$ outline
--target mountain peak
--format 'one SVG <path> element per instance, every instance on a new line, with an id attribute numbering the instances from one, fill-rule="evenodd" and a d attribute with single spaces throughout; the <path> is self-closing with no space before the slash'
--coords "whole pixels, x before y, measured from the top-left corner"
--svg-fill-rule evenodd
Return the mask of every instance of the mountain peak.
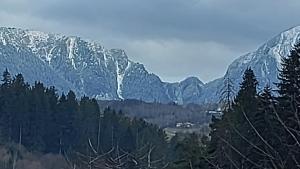
<path id="1" fill-rule="evenodd" d="M 192 76 L 190 77 L 189 77 L 180 82 L 181 83 L 191 83 L 203 85 L 205 84 L 197 77 Z"/>
<path id="2" fill-rule="evenodd" d="M 68 36 L 14 28 L 8 28 L 0 27 L 0 67 L 6 67 L 11 70 L 11 74 L 22 73 L 27 80 L 31 83 L 35 81 L 41 81 L 50 86 L 54 85 L 61 91 L 66 91 L 71 89 L 80 95 L 94 96 L 99 99 L 111 100 L 114 99 L 135 99 L 150 102 L 156 101 L 164 103 L 175 102 L 180 104 L 218 102 L 220 91 L 224 86 L 224 78 L 220 78 L 204 85 L 197 77 L 190 77 L 178 83 L 165 83 L 156 75 L 147 71 L 143 65 L 130 60 L 124 50 L 120 49 L 106 49 L 96 42 L 88 41 L 75 36 Z M 260 84 L 260 88 L 267 84 L 273 84 L 277 79 L 277 71 L 279 67 L 282 56 L 287 56 L 292 48 L 300 40 L 300 26 L 296 26 L 279 34 L 254 51 L 242 56 L 237 59 L 228 67 L 227 74 L 233 82 L 235 90 L 238 90 L 242 78 L 241 76 L 247 67 L 252 67 Z"/>
<path id="3" fill-rule="evenodd" d="M 156 101 L 166 103 L 174 101 L 172 97 L 168 95 L 167 86 L 157 75 L 148 72 L 142 64 L 136 63 L 130 60 L 124 50 L 120 49 L 106 49 L 98 43 L 75 36 L 66 36 L 58 34 L 47 33 L 39 31 L 18 29 L 19 28 L 6 28 L 2 27 L 0 30 L 0 67 L 6 67 L 11 70 L 11 74 L 22 73 L 27 80 L 31 83 L 37 80 L 43 82 L 48 86 L 56 85 L 59 91 L 73 90 L 78 94 L 92 96 L 102 100 L 123 99 L 136 99 L 151 102 Z M 182 87 L 174 88 L 174 93 L 183 93 L 175 98 L 183 101 L 179 103 L 193 102 L 193 97 L 198 97 L 200 89 L 204 84 L 198 78 L 192 77 L 181 83 Z"/>
<path id="4" fill-rule="evenodd" d="M 268 84 L 275 88 L 274 82 L 277 82 L 278 70 L 281 66 L 282 57 L 289 55 L 291 50 L 294 46 L 296 44 L 300 42 L 300 26 L 296 26 L 286 30 L 278 34 L 269 40 L 255 51 L 246 54 L 239 57 L 230 64 L 227 71 L 226 76 L 230 78 L 236 91 L 239 89 L 239 84 L 242 80 L 242 75 L 246 68 L 251 67 L 254 71 L 255 75 L 259 82 L 259 90 L 263 89 L 264 86 Z M 226 79 L 222 78 L 212 82 L 205 85 L 207 91 L 204 93 L 214 93 L 210 95 L 204 95 L 202 100 L 206 99 L 211 101 L 212 100 L 218 100 L 218 94 L 217 92 L 224 88 L 224 80 Z"/>

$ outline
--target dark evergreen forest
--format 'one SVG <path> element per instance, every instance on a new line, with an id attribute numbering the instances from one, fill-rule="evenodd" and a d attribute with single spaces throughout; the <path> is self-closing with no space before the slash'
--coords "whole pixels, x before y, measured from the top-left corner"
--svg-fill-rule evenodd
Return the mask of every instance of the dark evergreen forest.
<path id="1" fill-rule="evenodd" d="M 193 134 L 183 136 L 178 134 L 170 140 L 167 141 L 164 131 L 155 125 L 149 124 L 141 119 L 127 117 L 121 112 L 116 112 L 108 107 L 102 112 L 96 100 L 85 96 L 79 99 L 72 90 L 65 94 L 59 95 L 54 87 L 45 87 L 40 81 L 31 86 L 25 81 L 21 73 L 13 77 L 8 70 L 4 70 L 0 92 L 0 140 L 2 145 L 13 143 L 17 145 L 22 145 L 32 152 L 59 154 L 63 156 L 69 164 L 69 168 L 78 169 L 148 169 L 152 168 L 161 169 L 289 169 L 300 168 L 300 45 L 296 45 L 291 51 L 289 55 L 282 58 L 282 63 L 275 88 L 271 88 L 272 84 L 266 85 L 263 91 L 257 91 L 258 82 L 250 66 L 246 69 L 237 95 L 232 100 L 228 98 L 224 103 L 222 117 L 212 117 L 211 131 L 209 136 L 200 137 L 199 135 Z M 21 158 L 18 154 L 19 149 L 14 149 L 14 157 L 5 168 L 14 168 L 15 161 Z"/>
<path id="2" fill-rule="evenodd" d="M 211 139 L 206 150 L 207 154 L 205 158 L 211 168 L 228 169 L 242 169 L 295 169 L 300 167 L 300 118 L 300 59 L 300 45 L 298 44 L 292 50 L 289 55 L 282 58 L 282 63 L 278 77 L 279 82 L 275 84 L 276 88 L 272 89 L 270 84 L 266 86 L 263 91 L 257 91 L 258 82 L 253 72 L 250 67 L 244 72 L 243 81 L 240 85 L 240 89 L 236 97 L 228 104 L 224 110 L 224 114 L 221 119 L 213 118 L 213 122 L 211 125 Z"/>
<path id="3" fill-rule="evenodd" d="M 152 166 L 163 167 L 167 147 L 166 137 L 163 130 L 140 119 L 134 119 L 126 117 L 121 112 L 116 112 L 108 107 L 101 113 L 97 101 L 88 97 L 77 98 L 73 91 L 69 91 L 66 95 L 63 93 L 59 96 L 54 87 L 45 87 L 42 82 L 37 82 L 32 86 L 25 82 L 22 73 L 12 77 L 8 70 L 4 70 L 0 93 L 0 114 L 1 144 L 12 142 L 23 145 L 30 151 L 35 151 L 45 153 L 61 154 L 71 162 L 73 166 L 84 167 L 95 167 L 101 163 L 107 163 L 112 166 L 118 166 L 124 168 L 131 168 L 130 165 L 134 165 L 138 167 Z M 102 159 L 109 160 L 108 162 L 101 161 Z"/>

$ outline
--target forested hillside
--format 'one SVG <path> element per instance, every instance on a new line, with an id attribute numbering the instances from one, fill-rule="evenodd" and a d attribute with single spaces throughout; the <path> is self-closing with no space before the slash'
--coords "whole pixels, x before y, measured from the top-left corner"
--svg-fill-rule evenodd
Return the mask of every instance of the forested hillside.
<path id="1" fill-rule="evenodd" d="M 244 168 L 248 169 L 252 168 L 277 169 L 290 169 L 299 168 L 300 156 L 300 126 L 299 114 L 300 100 L 300 45 L 296 45 L 290 53 L 282 58 L 282 65 L 278 78 L 279 82 L 274 85 L 278 86 L 274 89 L 270 89 L 270 84 L 265 87 L 263 91 L 259 92 L 257 90 L 258 81 L 250 67 L 246 70 L 243 77 L 243 81 L 240 85 L 240 90 L 235 98 L 227 107 L 224 111 L 224 116 L 220 119 L 214 118 L 212 126 L 211 140 L 207 149 L 207 162 L 209 162 L 211 168 Z"/>
<path id="2" fill-rule="evenodd" d="M 94 98 L 84 97 L 78 99 L 72 91 L 58 95 L 54 87 L 45 87 L 40 81 L 31 86 L 25 81 L 21 73 L 13 77 L 8 70 L 4 70 L 0 92 L 0 124 L 1 144 L 4 148 L 0 151 L 3 158 L 0 162 L 3 169 L 24 169 L 29 165 L 27 160 L 31 153 L 37 160 L 36 164 L 42 165 L 43 155 L 39 159 L 37 154 L 45 155 L 49 153 L 53 155 L 48 162 L 58 157 L 66 169 L 147 169 L 153 168 L 160 169 L 260 169 L 299 169 L 300 158 L 300 45 L 296 45 L 287 56 L 283 57 L 277 85 L 272 89 L 268 84 L 262 92 L 257 90 L 258 82 L 253 71 L 250 67 L 245 70 L 239 91 L 234 99 L 223 102 L 223 115 L 219 117 L 213 117 L 210 136 L 201 137 L 196 134 L 178 134 L 168 141 L 164 132 L 160 127 L 148 123 L 141 119 L 126 117 L 121 110 L 117 112 L 110 108 L 100 108 L 98 103 Z M 47 169 L 54 169 L 47 166 L 42 166 Z"/>
<path id="3" fill-rule="evenodd" d="M 2 82 L 0 96 L 0 114 L 1 144 L 7 144 L 14 143 L 25 146 L 29 151 L 35 152 L 59 154 L 68 159 L 70 166 L 74 166 L 83 167 L 101 165 L 97 163 L 104 163 L 111 166 L 118 165 L 123 168 L 128 165 L 144 166 L 151 165 L 160 167 L 164 164 L 165 152 L 167 149 L 167 144 L 163 131 L 156 126 L 149 124 L 142 120 L 125 117 L 121 112 L 116 112 L 108 108 L 101 113 L 96 100 L 87 97 L 83 97 L 79 100 L 76 99 L 76 95 L 71 91 L 66 94 L 58 95 L 54 87 L 46 87 L 40 82 L 36 82 L 35 85 L 31 86 L 25 82 L 21 73 L 12 78 L 9 72 L 5 69 Z M 13 153 L 13 161 L 8 161 L 7 168 L 12 167 L 18 159 L 18 149 Z M 110 159 L 109 162 L 100 161 Z M 102 154 L 103 159 L 99 159 Z M 156 160 L 155 164 L 151 163 Z"/>

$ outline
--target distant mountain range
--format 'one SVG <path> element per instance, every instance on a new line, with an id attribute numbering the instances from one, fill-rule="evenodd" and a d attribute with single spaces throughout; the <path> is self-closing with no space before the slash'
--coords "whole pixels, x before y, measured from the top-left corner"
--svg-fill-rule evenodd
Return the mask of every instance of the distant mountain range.
<path id="1" fill-rule="evenodd" d="M 252 67 L 262 87 L 267 83 L 271 84 L 276 81 L 277 73 L 277 69 L 280 64 L 280 56 L 286 56 L 292 47 L 300 39 L 300 27 L 295 27 L 283 32 L 260 47 L 255 51 L 242 56 L 237 59 L 229 66 L 225 76 L 205 84 L 195 77 L 190 77 L 181 82 L 175 83 L 171 83 L 163 82 L 157 75 L 148 72 L 142 64 L 130 60 L 123 49 L 106 49 L 100 44 L 82 39 L 78 37 L 70 37 L 61 35 L 11 28 L 2 27 L 0 30 L 0 69 L 8 68 L 11 74 L 22 73 L 27 81 L 31 83 L 35 81 L 41 81 L 49 86 L 54 85 L 58 90 L 63 91 L 73 90 L 80 95 L 86 95 L 94 97 L 100 100 L 116 100 L 131 99 L 142 100 L 148 102 L 158 102 L 165 103 L 174 102 L 180 104 L 198 103 L 216 103 L 219 99 L 221 91 L 224 85 L 225 77 L 230 77 L 233 82 L 237 90 L 244 70 L 248 67 Z"/>

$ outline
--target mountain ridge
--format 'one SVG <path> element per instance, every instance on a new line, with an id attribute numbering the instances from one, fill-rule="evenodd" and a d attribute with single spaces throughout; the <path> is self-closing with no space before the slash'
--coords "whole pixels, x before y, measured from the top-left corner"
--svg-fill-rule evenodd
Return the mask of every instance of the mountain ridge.
<path id="1" fill-rule="evenodd" d="M 224 85 L 226 78 L 230 78 L 236 91 L 239 89 L 239 84 L 242 80 L 242 75 L 245 70 L 249 67 L 253 69 L 257 79 L 259 83 L 258 90 L 262 90 L 264 86 L 269 85 L 273 88 L 277 87 L 273 84 L 277 82 L 278 69 L 280 69 L 281 65 L 281 57 L 284 57 L 288 55 L 295 44 L 299 43 L 300 37 L 300 26 L 295 26 L 280 33 L 272 37 L 271 39 L 264 43 L 255 50 L 247 53 L 239 57 L 232 62 L 228 67 L 226 72 L 224 76 L 216 79 L 210 82 L 206 83 L 204 87 L 205 93 L 201 99 L 204 102 L 216 102 L 220 97 L 220 91 Z"/>
<path id="2" fill-rule="evenodd" d="M 22 72 L 26 79 L 28 76 L 31 83 L 36 80 L 42 81 L 49 85 L 56 85 L 60 80 L 62 84 L 57 89 L 64 91 L 71 89 L 82 95 L 89 95 L 101 100 L 128 99 L 138 99 L 150 102 L 156 101 L 166 103 L 180 100 L 180 104 L 184 104 L 186 98 L 177 98 L 183 95 L 173 95 L 173 93 L 169 93 L 167 87 L 183 84 L 187 87 L 190 85 L 185 81 L 191 81 L 191 85 L 200 86 L 204 84 L 199 79 L 189 78 L 178 83 L 170 83 L 164 82 L 156 75 L 147 71 L 144 65 L 131 61 L 126 54 L 124 50 L 120 49 L 106 49 L 101 45 L 95 42 L 89 41 L 76 36 L 66 36 L 58 34 L 45 33 L 40 31 L 34 31 L 15 28 L 10 28 L 0 27 L 0 55 L 8 51 L 7 57 L 1 57 L 0 64 L 4 68 L 7 66 L 14 73 Z M 34 77 L 28 75 L 30 71 L 18 69 L 16 65 L 20 65 L 19 58 L 15 56 L 22 49 L 21 53 L 27 53 L 26 57 L 35 60 L 39 59 L 43 64 L 39 63 L 47 70 L 45 74 Z M 31 67 L 31 73 L 40 71 L 34 69 L 35 64 L 25 63 L 28 70 Z M 43 77 L 50 77 L 54 81 L 47 80 Z M 49 76 L 49 74 L 57 75 L 57 78 Z M 187 90 L 196 90 L 197 86 L 193 88 Z M 184 93 L 184 91 L 176 91 L 176 93 Z M 8 62 L 12 64 L 4 65 Z M 172 98 L 168 97 L 172 94 Z M 182 88 L 178 87 L 177 90 Z M 193 93 L 198 91 L 192 91 Z"/>
<path id="3" fill-rule="evenodd" d="M 268 84 L 274 87 L 273 83 L 277 81 L 277 70 L 280 66 L 281 57 L 288 55 L 294 44 L 300 41 L 300 25 L 282 32 L 275 36 L 255 50 L 239 57 L 230 64 L 224 76 L 204 84 L 198 77 L 189 77 L 179 82 L 170 83 L 162 81 L 160 77 L 153 73 L 148 72 L 144 65 L 130 60 L 125 51 L 121 49 L 107 49 L 98 43 L 75 36 L 68 36 L 21 29 L 0 27 L 0 65 L 3 69 L 8 68 L 14 74 L 22 72 L 27 80 L 32 83 L 37 80 L 43 82 L 47 85 L 54 85 L 61 91 L 73 90 L 80 95 L 86 95 L 94 97 L 100 100 L 114 100 L 133 99 L 142 100 L 148 102 L 158 102 L 165 103 L 174 102 L 178 104 L 200 103 L 217 103 L 219 99 L 226 78 L 230 78 L 234 83 L 234 88 L 238 90 L 243 72 L 247 67 L 251 67 L 254 71 L 260 84 L 259 89 Z"/>

